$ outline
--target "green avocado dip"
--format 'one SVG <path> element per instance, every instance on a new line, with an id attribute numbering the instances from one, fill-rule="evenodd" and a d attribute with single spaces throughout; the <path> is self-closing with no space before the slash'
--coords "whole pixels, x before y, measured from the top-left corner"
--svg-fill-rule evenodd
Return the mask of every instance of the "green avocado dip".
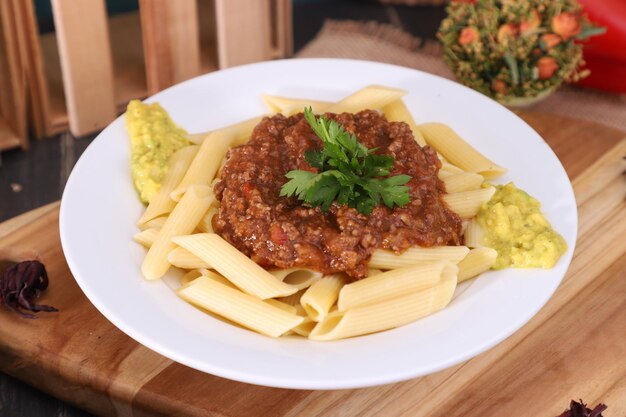
<path id="1" fill-rule="evenodd" d="M 551 268 L 566 250 L 567 245 L 563 237 L 554 230 L 540 211 L 540 203 L 524 191 L 516 187 L 512 182 L 508 184 L 496 186 L 496 192 L 489 202 L 484 204 L 477 215 L 476 220 L 483 230 L 485 246 L 493 248 L 499 253 L 493 269 L 500 269 L 511 267 L 530 268 L 534 267 Z"/>
<path id="2" fill-rule="evenodd" d="M 174 123 L 167 113 L 158 103 L 146 104 L 138 100 L 131 100 L 128 105 L 125 117 L 127 129 L 129 133 L 131 144 L 131 167 L 134 184 L 143 203 L 149 203 L 152 197 L 160 190 L 160 186 L 164 176 L 168 169 L 168 160 L 173 153 L 185 146 L 190 145 L 186 131 Z"/>

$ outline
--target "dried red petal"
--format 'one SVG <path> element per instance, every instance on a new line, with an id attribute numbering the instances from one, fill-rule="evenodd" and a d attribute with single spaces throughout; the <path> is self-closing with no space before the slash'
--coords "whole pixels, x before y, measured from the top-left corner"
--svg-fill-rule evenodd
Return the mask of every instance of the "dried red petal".
<path id="1" fill-rule="evenodd" d="M 593 410 L 588 408 L 581 399 L 579 403 L 574 400 L 570 401 L 570 409 L 565 411 L 557 417 L 603 417 L 601 413 L 608 408 L 606 405 L 599 403 Z"/>
<path id="2" fill-rule="evenodd" d="M 43 311 L 47 312 L 58 311 L 57 309 L 51 306 L 34 304 L 33 299 L 38 298 L 48 285 L 48 276 L 44 266 L 40 261 L 33 260 L 18 263 L 8 267 L 0 278 L 0 304 L 3 303 L 9 308 L 24 318 L 36 318 L 35 315 L 28 313 L 22 310 L 27 310 L 35 312 Z"/>

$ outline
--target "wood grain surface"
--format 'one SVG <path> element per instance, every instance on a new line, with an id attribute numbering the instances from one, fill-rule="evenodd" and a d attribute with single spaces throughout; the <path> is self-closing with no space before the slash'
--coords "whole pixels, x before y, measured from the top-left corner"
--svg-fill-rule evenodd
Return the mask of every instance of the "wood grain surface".
<path id="1" fill-rule="evenodd" d="M 492 349 L 466 362 L 431 375 L 399 383 L 364 389 L 328 391 L 285 390 L 239 383 L 199 372 L 173 362 L 136 343 L 108 322 L 86 299 L 71 276 L 60 247 L 58 232 L 58 202 L 28 213 L 0 225 L 0 258 L 16 259 L 37 256 L 46 264 L 51 278 L 50 287 L 41 302 L 59 307 L 60 313 L 42 314 L 38 320 L 23 320 L 3 309 L 0 313 L 0 369 L 34 386 L 96 414 L 108 416 L 150 416 L 163 415 L 196 416 L 395 416 L 476 417 L 558 416 L 572 399 L 582 398 L 589 403 L 605 402 L 609 407 L 604 417 L 626 416 L 626 200 L 626 140 L 624 133 L 595 124 L 557 117 L 526 113 L 523 117 L 546 139 L 562 161 L 574 186 L 579 212 L 579 234 L 575 256 L 563 283 L 543 309 L 520 330 Z"/>

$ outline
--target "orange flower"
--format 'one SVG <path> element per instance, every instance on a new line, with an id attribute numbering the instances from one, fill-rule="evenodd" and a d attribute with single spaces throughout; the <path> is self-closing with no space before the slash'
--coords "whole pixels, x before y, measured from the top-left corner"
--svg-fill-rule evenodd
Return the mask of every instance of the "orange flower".
<path id="1" fill-rule="evenodd" d="M 507 90 L 507 87 L 505 82 L 501 80 L 492 80 L 491 88 L 496 92 L 502 94 L 506 94 Z"/>
<path id="2" fill-rule="evenodd" d="M 537 65 L 538 71 L 538 75 L 539 79 L 550 79 L 559 68 L 555 58 L 546 56 L 539 59 Z"/>
<path id="3" fill-rule="evenodd" d="M 551 25 L 553 32 L 560 36 L 563 40 L 567 40 L 581 32 L 581 27 L 579 17 L 572 13 L 565 12 L 553 17 L 551 23 Z"/>
<path id="4" fill-rule="evenodd" d="M 538 28 L 541 23 L 541 18 L 537 10 L 533 9 L 530 15 L 528 20 L 521 22 L 519 29 L 522 34 L 524 34 L 528 32 Z"/>
<path id="5" fill-rule="evenodd" d="M 556 46 L 561 42 L 561 38 L 557 35 L 552 33 L 547 33 L 543 35 L 542 34 L 541 38 L 547 49 L 550 49 Z"/>
<path id="6" fill-rule="evenodd" d="M 499 29 L 497 35 L 497 39 L 499 43 L 503 43 L 509 38 L 517 36 L 519 29 L 515 24 L 511 23 L 509 23 L 502 25 Z"/>
<path id="7" fill-rule="evenodd" d="M 462 45 L 467 45 L 476 41 L 479 39 L 479 34 L 477 29 L 473 27 L 466 27 L 461 30 L 459 37 L 459 44 Z"/>

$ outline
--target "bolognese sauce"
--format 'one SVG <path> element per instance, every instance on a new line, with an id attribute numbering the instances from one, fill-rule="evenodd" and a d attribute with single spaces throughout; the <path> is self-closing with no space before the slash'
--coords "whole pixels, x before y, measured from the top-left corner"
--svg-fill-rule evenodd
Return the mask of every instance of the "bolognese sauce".
<path id="1" fill-rule="evenodd" d="M 356 209 L 333 202 L 328 212 L 308 206 L 295 198 L 279 196 L 281 188 L 287 181 L 285 174 L 295 169 L 315 171 L 304 159 L 304 151 L 322 148 L 322 142 L 311 129 L 301 113 L 290 117 L 279 115 L 264 118 L 255 128 L 248 143 L 230 150 L 215 189 L 216 195 L 221 204 L 218 213 L 213 219 L 214 230 L 258 264 L 266 268 L 308 268 L 328 274 L 344 272 L 355 280 L 367 277 L 367 263 L 373 251 L 380 248 L 400 253 L 414 245 L 425 247 L 462 244 L 461 219 L 447 207 L 442 198 L 446 188 L 437 175 L 441 165 L 435 151 L 428 146 L 422 147 L 416 142 L 408 125 L 402 122 L 389 122 L 376 111 L 366 110 L 358 113 L 326 114 L 327 118 L 335 120 L 367 147 L 376 149 L 375 153 L 394 156 L 394 165 L 390 175 L 406 174 L 412 178 L 407 184 L 411 200 L 409 204 L 391 209 L 384 206 L 376 206 L 370 215 L 360 214 Z"/>

